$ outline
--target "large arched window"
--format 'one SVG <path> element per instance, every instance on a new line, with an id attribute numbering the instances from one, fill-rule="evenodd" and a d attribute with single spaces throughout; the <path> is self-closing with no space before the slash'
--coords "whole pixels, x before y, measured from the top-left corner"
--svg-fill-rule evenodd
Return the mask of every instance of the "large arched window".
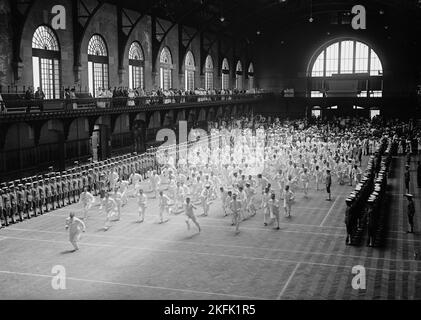
<path id="1" fill-rule="evenodd" d="M 225 57 L 222 63 L 222 89 L 225 90 L 229 89 L 229 64 L 227 59 Z"/>
<path id="2" fill-rule="evenodd" d="M 172 85 L 172 57 L 170 52 L 168 48 L 164 47 L 161 52 L 160 57 L 160 85 L 161 89 L 166 90 L 167 90 L 171 89 Z"/>
<path id="3" fill-rule="evenodd" d="M 248 70 L 248 80 L 249 90 L 253 90 L 255 85 L 254 82 L 254 68 L 253 63 L 250 63 Z"/>
<path id="4" fill-rule="evenodd" d="M 352 79 L 352 75 L 356 75 L 355 79 L 359 97 L 381 97 L 383 84 L 382 82 L 383 70 L 382 64 L 376 52 L 366 44 L 353 39 L 345 39 L 332 43 L 325 47 L 317 54 L 317 58 L 311 61 L 309 71 L 309 75 L 314 78 L 328 78 L 332 77 L 336 78 L 347 77 L 348 80 Z M 322 97 L 327 88 L 316 88 L 312 86 L 311 97 Z"/>
<path id="5" fill-rule="evenodd" d="M 311 77 L 330 77 L 336 74 L 368 74 L 371 76 L 383 76 L 383 69 L 382 64 L 377 54 L 367 45 L 361 42 L 354 40 L 342 40 L 332 44 L 322 50 L 314 61 L 311 67 Z"/>
<path id="6" fill-rule="evenodd" d="M 185 58 L 185 90 L 189 91 L 194 90 L 195 82 L 194 84 L 195 72 L 195 63 L 193 55 L 191 51 L 188 51 Z"/>
<path id="7" fill-rule="evenodd" d="M 109 85 L 108 58 L 108 52 L 106 44 L 103 38 L 99 35 L 93 35 L 89 42 L 88 47 L 88 70 L 89 90 L 93 97 L 96 97 L 98 88 L 108 89 Z"/>
<path id="8" fill-rule="evenodd" d="M 212 56 L 208 55 L 205 62 L 205 89 L 208 90 L 213 90 L 214 88 L 214 68 Z"/>
<path id="9" fill-rule="evenodd" d="M 42 26 L 38 27 L 34 33 L 32 40 L 32 50 L 33 72 L 33 82 L 35 91 L 39 87 L 44 93 L 46 99 L 60 99 L 60 49 L 58 40 L 53 30 L 47 26 Z"/>
<path id="10" fill-rule="evenodd" d="M 144 58 L 143 51 L 140 44 L 137 42 L 133 42 L 130 47 L 129 52 L 129 89 L 135 89 L 140 88 L 144 89 Z"/>
<path id="11" fill-rule="evenodd" d="M 243 89 L 243 71 L 241 61 L 238 61 L 236 67 L 236 89 L 241 90 Z"/>

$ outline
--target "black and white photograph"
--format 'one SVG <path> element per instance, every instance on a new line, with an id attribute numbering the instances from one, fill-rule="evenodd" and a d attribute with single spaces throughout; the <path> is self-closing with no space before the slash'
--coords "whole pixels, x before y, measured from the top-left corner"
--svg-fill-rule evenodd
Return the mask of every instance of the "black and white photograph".
<path id="1" fill-rule="evenodd" d="M 156 301 L 151 319 L 258 319 L 265 308 L 258 302 L 269 301 L 275 312 L 282 316 L 282 303 L 302 301 L 421 300 L 421 0 L 0 0 L 0 301 L 128 301 L 135 302 Z"/>

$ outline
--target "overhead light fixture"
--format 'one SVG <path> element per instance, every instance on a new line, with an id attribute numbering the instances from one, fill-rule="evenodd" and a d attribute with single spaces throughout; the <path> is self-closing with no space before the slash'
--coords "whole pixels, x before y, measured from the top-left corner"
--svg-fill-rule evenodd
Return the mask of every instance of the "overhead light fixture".
<path id="1" fill-rule="evenodd" d="M 384 14 L 384 10 L 381 9 L 379 12 L 380 15 L 383 15 Z"/>
<path id="2" fill-rule="evenodd" d="M 313 15 L 313 9 L 312 0 L 310 0 L 310 16 L 309 21 L 311 24 L 314 20 Z"/>
<path id="3" fill-rule="evenodd" d="M 262 34 L 261 33 L 261 31 L 259 30 L 255 33 L 258 35 Z"/>
<path id="4" fill-rule="evenodd" d="M 225 21 L 225 17 L 221 16 L 220 19 L 221 22 L 224 22 Z"/>

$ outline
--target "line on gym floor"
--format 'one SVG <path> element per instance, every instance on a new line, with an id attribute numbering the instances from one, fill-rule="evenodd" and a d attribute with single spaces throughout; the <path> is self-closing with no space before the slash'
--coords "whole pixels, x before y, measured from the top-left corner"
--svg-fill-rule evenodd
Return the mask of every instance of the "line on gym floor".
<path id="1" fill-rule="evenodd" d="M 129 246 L 121 245 L 99 244 L 84 242 L 80 241 L 79 244 L 94 247 L 114 248 L 123 249 L 132 249 L 142 251 L 159 252 L 166 253 L 189 254 L 193 254 L 205 256 L 209 256 L 227 258 L 248 260 L 265 261 L 285 263 L 293 263 L 295 264 L 300 263 L 310 265 L 332 267 L 341 268 L 339 267 L 348 268 L 352 268 L 353 266 L 342 265 L 338 265 L 322 263 L 303 261 L 291 260 L 287 259 L 271 258 L 266 258 L 254 257 L 242 255 L 243 256 L 235 255 L 224 254 L 210 253 L 193 251 L 173 250 L 165 249 L 154 249 L 142 247 Z M 421 270 L 385 269 L 378 268 L 372 267 L 366 267 L 365 270 L 372 270 L 385 272 L 414 273 L 420 273 L 421 275 Z M 25 241 L 32 241 L 52 243 L 59 244 L 69 244 L 65 241 L 47 240 L 30 238 L 14 237 L 6 237 L 10 239 Z"/>
<path id="2" fill-rule="evenodd" d="M 393 259 L 377 257 L 350 255 L 338 253 L 330 253 L 310 251 L 292 250 L 281 249 L 260 247 L 244 246 L 224 244 L 219 244 L 207 242 L 189 242 L 181 240 L 169 240 L 154 238 L 146 237 L 130 237 L 118 236 L 100 235 L 89 233 L 85 233 L 86 236 L 90 236 L 94 238 L 114 239 L 129 240 L 137 240 L 157 242 L 174 243 L 180 243 L 189 245 L 214 247 L 231 248 L 251 249 L 277 252 L 281 252 L 303 254 L 319 255 L 328 256 L 336 256 L 353 258 L 362 259 L 360 258 L 375 260 L 379 260 L 397 262 L 415 262 L 414 260 L 402 259 Z M 47 231 L 32 229 L 26 229 L 10 228 L 7 230 L 15 231 L 30 232 L 52 234 L 63 235 L 67 235 L 69 232 L 61 232 Z"/>
<path id="3" fill-rule="evenodd" d="M 323 227 L 324 224 L 327 219 L 331 213 L 337 202 L 339 198 L 340 197 L 336 197 L 336 198 L 330 209 L 327 213 L 322 221 L 319 226 L 322 227 Z"/>
<path id="4" fill-rule="evenodd" d="M 278 296 L 277 299 L 277 300 L 281 300 L 281 298 L 285 292 L 291 281 L 299 267 L 300 267 L 301 263 L 298 263 L 295 267 L 288 279 Z"/>
<path id="5" fill-rule="evenodd" d="M 220 293 L 209 292 L 186 289 L 171 288 L 159 286 L 142 285 L 105 281 L 99 280 L 85 279 L 70 277 L 66 277 L 66 280 L 70 280 L 82 282 L 94 283 L 121 286 L 137 288 L 148 289 L 163 290 L 180 292 L 187 293 L 200 294 L 218 296 L 223 296 L 227 297 L 244 299 L 259 300 L 267 300 L 259 297 L 252 297 L 232 294 Z M 32 277 L 53 278 L 54 276 L 49 275 L 29 273 L 17 272 L 8 271 L 0 270 L 0 274 L 5 274 L 25 276 Z"/>
<path id="6" fill-rule="evenodd" d="M 328 228 L 341 230 L 345 230 L 346 228 L 347 227 L 328 226 L 324 226 L 309 224 L 290 223 L 284 222 L 285 223 L 280 222 L 280 225 L 291 226 L 303 227 L 316 228 Z M 197 218 L 208 220 L 224 222 L 228 221 L 223 219 L 225 217 L 217 218 L 205 217 L 205 218 L 198 215 Z M 55 213 L 52 215 L 48 215 L 45 217 L 58 217 L 63 218 L 68 216 L 68 214 L 62 213 Z M 122 216 L 137 217 L 139 216 L 137 214 L 123 213 L 122 213 Z M 98 220 L 104 220 L 97 217 L 88 216 L 90 217 L 87 219 Z M 157 214 L 146 214 L 145 217 L 157 217 Z M 175 215 L 171 215 L 168 217 L 173 217 L 182 216 L 183 213 Z M 251 220 L 249 219 L 245 221 L 254 221 L 256 220 Z M 260 229 L 264 229 L 266 228 L 262 228 Z"/>

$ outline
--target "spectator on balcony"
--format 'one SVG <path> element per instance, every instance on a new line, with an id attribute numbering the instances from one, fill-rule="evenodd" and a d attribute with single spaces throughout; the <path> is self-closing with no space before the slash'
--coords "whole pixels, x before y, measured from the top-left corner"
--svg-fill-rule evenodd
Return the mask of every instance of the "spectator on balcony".
<path id="1" fill-rule="evenodd" d="M 66 100 L 70 100 L 70 89 L 68 88 L 66 88 L 64 94 L 64 99 Z"/>
<path id="2" fill-rule="evenodd" d="M 127 106 L 131 107 L 134 106 L 135 106 L 135 99 L 136 95 L 134 90 L 129 89 L 128 94 Z"/>
<path id="3" fill-rule="evenodd" d="M 33 100 L 34 98 L 34 94 L 33 89 L 30 85 L 30 88 L 29 86 L 25 93 L 25 99 L 28 100 Z"/>
<path id="4" fill-rule="evenodd" d="M 41 88 L 39 87 L 38 87 L 36 92 L 35 93 L 35 99 L 39 100 L 43 100 L 45 99 L 45 95 Z"/>
<path id="5" fill-rule="evenodd" d="M 2 97 L 0 93 L 0 114 L 7 113 L 7 111 Z"/>
<path id="6" fill-rule="evenodd" d="M 70 100 L 76 100 L 77 98 L 75 88 L 72 88 L 69 95 Z M 72 106 L 74 110 L 78 109 L 78 104 L 74 102 L 73 102 Z"/>
<path id="7" fill-rule="evenodd" d="M 99 86 L 96 96 L 98 99 L 97 104 L 98 108 L 104 108 L 106 107 L 105 100 L 106 96 L 106 92 L 100 87 Z"/>

